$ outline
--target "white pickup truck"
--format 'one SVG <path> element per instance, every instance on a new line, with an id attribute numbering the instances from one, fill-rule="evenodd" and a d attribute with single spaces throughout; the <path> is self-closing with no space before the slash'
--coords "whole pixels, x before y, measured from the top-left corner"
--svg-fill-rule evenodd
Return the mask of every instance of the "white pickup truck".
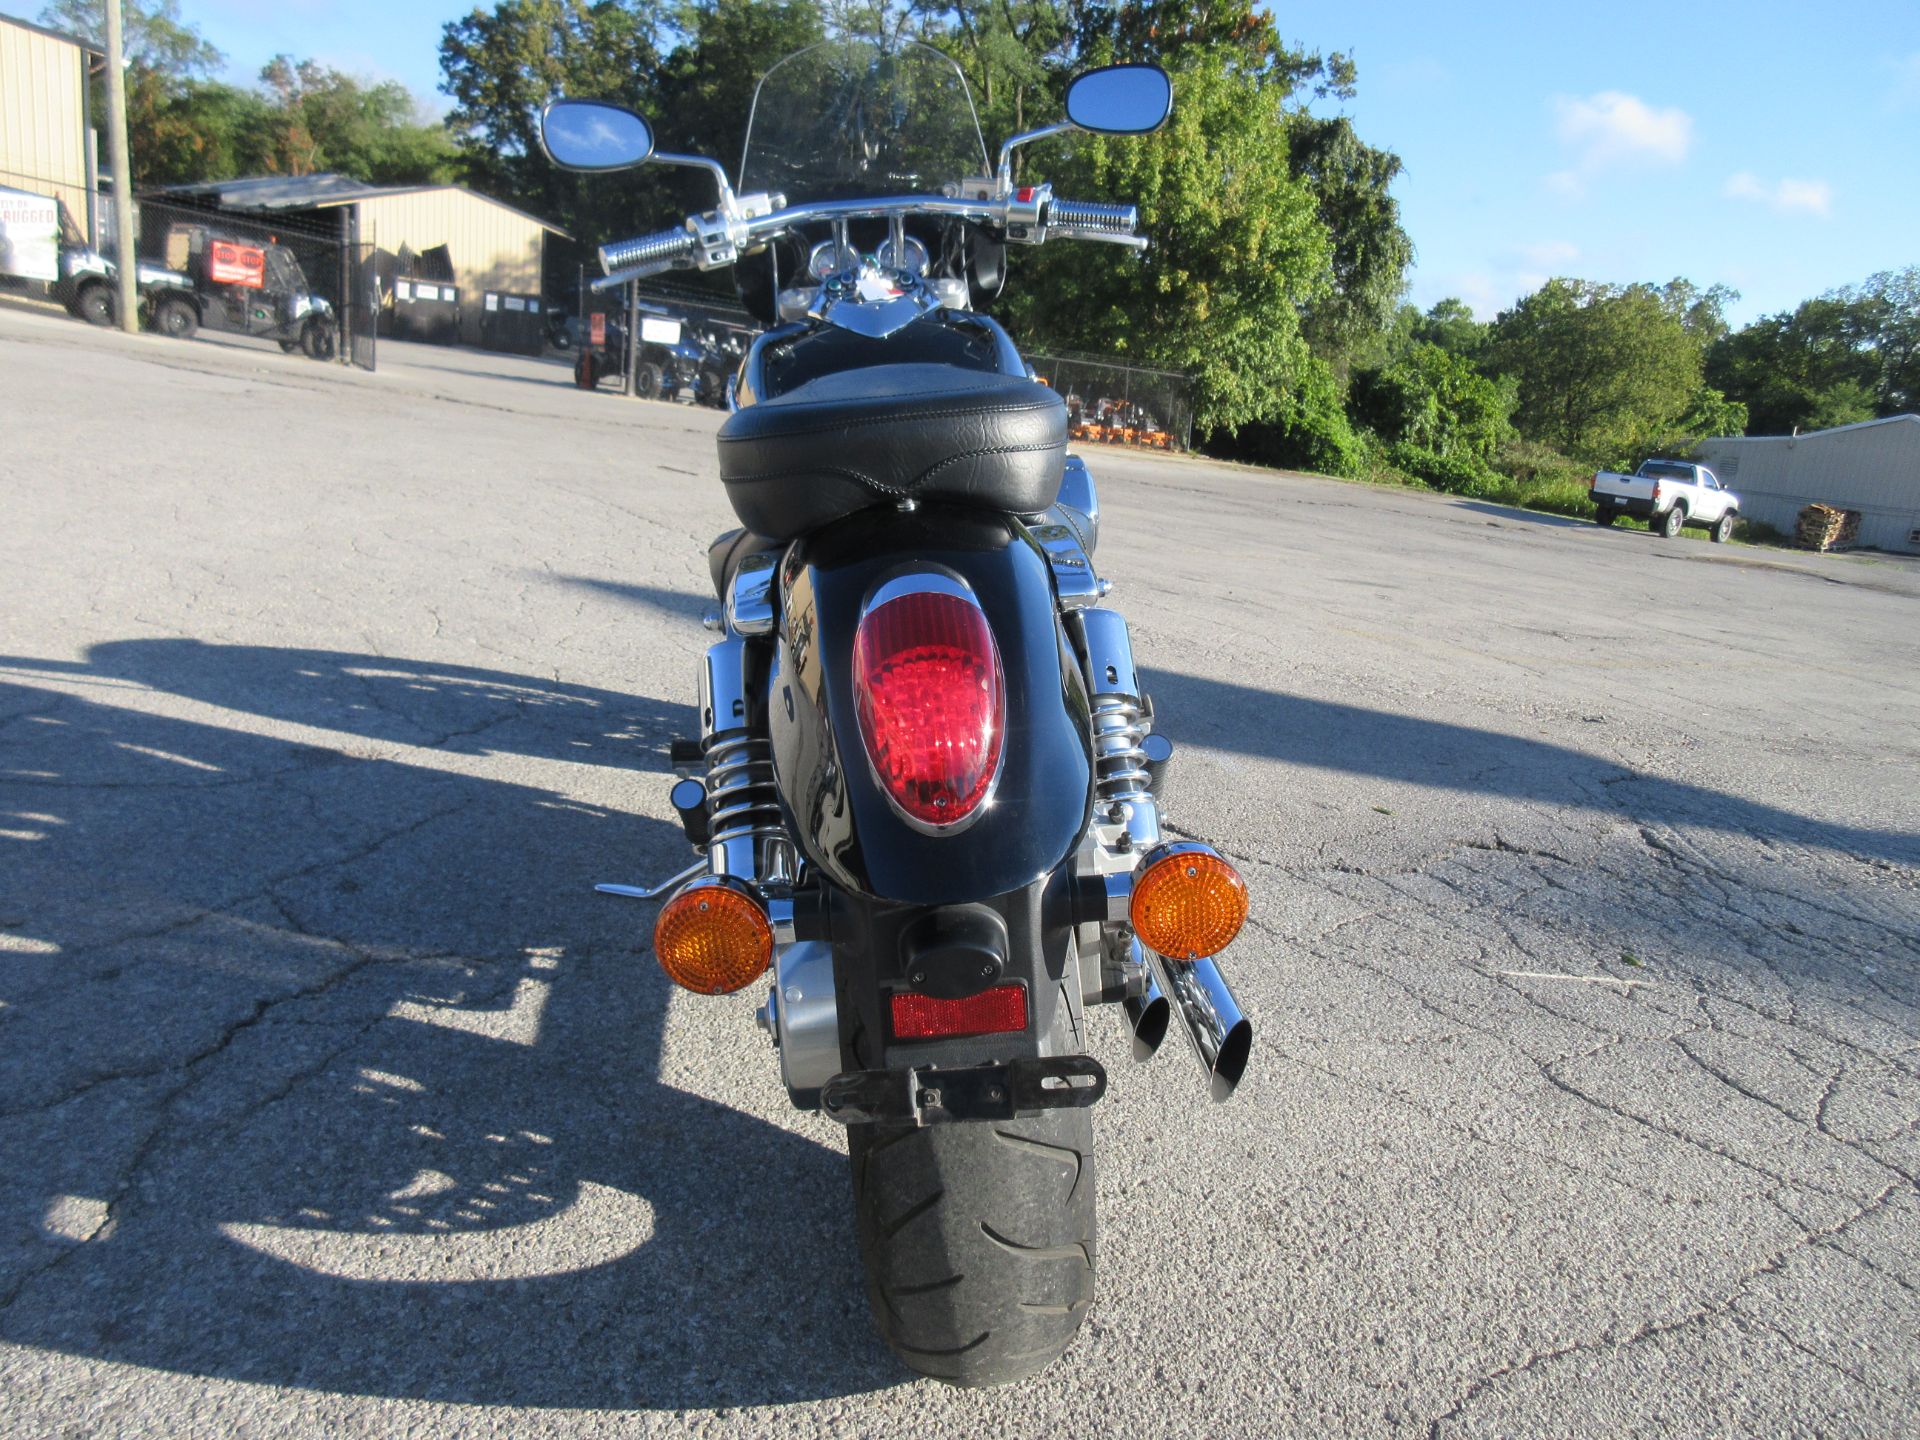
<path id="1" fill-rule="evenodd" d="M 1672 539 L 1687 525 L 1708 527 L 1712 541 L 1724 542 L 1731 537 L 1739 509 L 1739 496 L 1723 487 L 1710 469 L 1694 463 L 1663 459 L 1647 459 L 1634 475 L 1597 471 L 1590 483 L 1590 496 L 1596 507 L 1595 522 L 1608 527 L 1622 514 L 1645 520 L 1654 532 Z"/>

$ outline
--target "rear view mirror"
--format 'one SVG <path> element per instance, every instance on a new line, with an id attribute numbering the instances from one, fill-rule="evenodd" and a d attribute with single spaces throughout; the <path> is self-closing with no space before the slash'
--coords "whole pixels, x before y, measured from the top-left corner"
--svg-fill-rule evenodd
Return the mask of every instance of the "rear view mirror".
<path id="1" fill-rule="evenodd" d="M 552 162 L 564 169 L 583 172 L 603 172 L 629 168 L 646 161 L 653 152 L 654 138 L 647 122 L 631 110 L 609 102 L 582 100 L 558 100 L 546 106 L 541 117 L 541 140 Z"/>
<path id="2" fill-rule="evenodd" d="M 1081 129 L 1098 133 L 1139 134 L 1157 130 L 1169 116 L 1172 106 L 1172 82 L 1166 71 L 1157 66 L 1148 64 L 1121 64 L 1090 71 L 1073 80 L 1066 91 L 1066 109 L 1070 121 Z"/>

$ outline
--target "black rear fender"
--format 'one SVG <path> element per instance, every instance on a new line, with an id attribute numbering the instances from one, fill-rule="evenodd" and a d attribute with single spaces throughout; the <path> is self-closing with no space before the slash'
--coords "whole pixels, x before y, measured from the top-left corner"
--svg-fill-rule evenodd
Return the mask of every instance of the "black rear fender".
<path id="1" fill-rule="evenodd" d="M 888 905 L 922 907 L 961 904 L 1020 892 L 1056 872 L 1074 852 L 1091 816 L 1092 768 L 1085 682 L 1059 625 L 1048 560 L 1022 526 L 989 513 L 926 507 L 916 512 L 864 511 L 790 547 L 781 568 L 781 618 L 768 694 L 774 769 L 792 833 L 807 861 L 830 887 Z M 999 776 L 980 813 L 956 833 L 926 834 L 901 819 L 873 774 L 858 728 L 853 694 L 852 649 L 862 608 L 878 587 L 918 568 L 960 576 L 972 590 L 993 632 L 1005 678 L 1005 734 Z"/>

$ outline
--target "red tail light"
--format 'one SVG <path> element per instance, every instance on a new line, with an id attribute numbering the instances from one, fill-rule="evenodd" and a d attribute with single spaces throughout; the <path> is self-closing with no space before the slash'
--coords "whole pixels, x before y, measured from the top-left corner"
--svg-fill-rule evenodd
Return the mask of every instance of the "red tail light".
<path id="1" fill-rule="evenodd" d="M 986 797 L 1000 762 L 1005 726 L 1004 682 L 997 648 L 983 612 L 968 597 L 930 589 L 898 595 L 869 611 L 859 622 L 853 654 L 855 700 L 862 738 L 881 786 L 904 816 L 924 826 L 945 829 L 969 817 Z"/>
<path id="2" fill-rule="evenodd" d="M 973 996 L 951 1000 L 914 993 L 895 993 L 891 998 L 891 1014 L 894 1038 L 903 1040 L 953 1038 L 1023 1031 L 1028 1027 L 1026 986 L 1011 983 L 992 987 Z"/>

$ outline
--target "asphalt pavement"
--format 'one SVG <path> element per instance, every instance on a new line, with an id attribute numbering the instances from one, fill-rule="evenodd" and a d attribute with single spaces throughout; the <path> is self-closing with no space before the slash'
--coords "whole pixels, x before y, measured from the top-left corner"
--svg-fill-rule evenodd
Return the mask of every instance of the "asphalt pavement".
<path id="1" fill-rule="evenodd" d="M 691 732 L 707 540 L 731 521 L 711 464 L 717 413 L 573 391 L 564 365 L 388 344 L 373 376 L 268 352 L 104 332 L 0 305 L 0 1434 L 28 1436 L 1411 1436 L 1892 1436 L 1920 1429 L 1920 562 L 1672 542 L 1467 501 L 1094 449 L 1105 514 L 1098 560 L 1128 618 L 1174 758 L 1170 818 L 1238 859 L 1255 917 L 1223 962 L 1259 1029 L 1242 1092 L 1216 1107 L 1178 1041 L 1137 1067 L 1113 1013 L 1097 1014 L 1099 1296 L 1075 1348 L 1037 1380 L 998 1392 L 960 1392 L 909 1377 L 869 1330 L 838 1128 L 789 1109 L 749 993 L 713 1000 L 672 992 L 647 951 L 653 907 L 594 895 L 593 881 L 662 879 L 688 859 L 666 799 L 668 740 Z"/>

